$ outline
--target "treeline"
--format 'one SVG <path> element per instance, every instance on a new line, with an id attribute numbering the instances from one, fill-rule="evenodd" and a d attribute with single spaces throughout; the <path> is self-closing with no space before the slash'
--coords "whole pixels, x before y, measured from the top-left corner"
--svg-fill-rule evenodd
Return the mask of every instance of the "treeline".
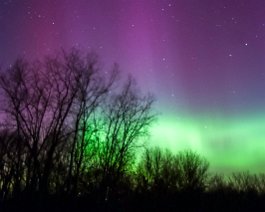
<path id="1" fill-rule="evenodd" d="M 2 71 L 0 76 L 1 98 L 0 161 L 0 196 L 1 210 L 9 211 L 13 210 L 18 211 L 65 211 L 102 210 L 115 211 L 156 210 L 160 211 L 180 209 L 185 211 L 194 210 L 213 211 L 225 209 L 241 210 L 264 208 L 265 175 L 251 175 L 247 173 L 239 173 L 226 178 L 222 176 L 209 174 L 209 164 L 206 159 L 191 151 L 186 151 L 174 154 L 167 150 L 162 150 L 158 148 L 146 148 L 144 137 L 148 135 L 148 130 L 156 118 L 156 114 L 151 110 L 155 98 L 151 95 L 145 95 L 141 94 L 131 76 L 126 81 L 121 80 L 117 64 L 109 71 L 102 71 L 95 54 L 82 55 L 79 51 L 74 49 L 69 52 L 62 52 L 45 60 L 30 63 L 23 59 L 18 59 L 8 70 Z"/>
<path id="2" fill-rule="evenodd" d="M 248 172 L 239 172 L 228 175 L 214 174 L 209 171 L 209 163 L 206 159 L 195 152 L 189 151 L 184 151 L 174 154 L 168 150 L 163 150 L 159 148 L 153 148 L 145 150 L 137 167 L 136 172 L 134 195 L 136 207 L 147 210 L 151 209 L 155 211 L 265 211 L 265 174 L 251 174 Z"/>

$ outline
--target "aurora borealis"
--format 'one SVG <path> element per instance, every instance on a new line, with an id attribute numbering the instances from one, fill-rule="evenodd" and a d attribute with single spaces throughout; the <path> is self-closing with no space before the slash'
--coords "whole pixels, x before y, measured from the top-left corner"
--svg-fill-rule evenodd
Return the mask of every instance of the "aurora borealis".
<path id="1" fill-rule="evenodd" d="M 203 155 L 210 161 L 212 170 L 223 172 L 242 170 L 247 170 L 255 172 L 265 171 L 265 1 L 259 0 L 112 0 L 0 0 L 0 67 L 4 68 L 9 66 L 18 56 L 34 59 L 50 54 L 61 48 L 66 48 L 76 47 L 84 51 L 96 51 L 99 55 L 103 69 L 108 70 L 115 61 L 124 73 L 131 73 L 136 79 L 142 91 L 155 93 L 157 101 L 154 109 L 160 113 L 157 121 L 152 128 L 149 140 L 151 144 L 159 145 L 176 151 L 189 148 Z"/>

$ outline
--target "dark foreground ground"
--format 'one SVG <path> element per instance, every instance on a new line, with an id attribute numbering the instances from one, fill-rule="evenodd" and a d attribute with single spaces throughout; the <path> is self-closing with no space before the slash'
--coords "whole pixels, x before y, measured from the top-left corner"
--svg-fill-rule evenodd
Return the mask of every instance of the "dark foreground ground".
<path id="1" fill-rule="evenodd" d="M 1 203 L 1 211 L 22 211 L 29 212 L 33 211 L 48 212 L 56 211 L 57 212 L 61 211 L 65 212 L 70 211 L 126 211 L 135 211 L 234 211 L 265 211 L 265 195 L 258 195 L 254 193 L 229 193 L 217 192 L 215 193 L 209 193 L 197 194 L 193 193 L 179 194 L 169 197 L 162 194 L 156 194 L 134 195 L 130 197 L 99 201 L 96 195 L 86 196 L 77 198 L 52 196 L 45 198 L 40 198 L 36 196 L 31 198 L 25 196 L 18 199 L 9 200 Z"/>

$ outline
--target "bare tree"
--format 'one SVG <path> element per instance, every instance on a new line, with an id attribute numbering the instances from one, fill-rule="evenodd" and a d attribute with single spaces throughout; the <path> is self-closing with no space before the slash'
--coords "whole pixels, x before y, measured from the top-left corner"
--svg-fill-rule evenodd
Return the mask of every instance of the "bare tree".
<path id="1" fill-rule="evenodd" d="M 173 153 L 166 149 L 164 150 L 157 147 L 147 148 L 143 154 L 137 168 L 137 188 L 139 192 L 153 191 L 156 193 L 161 193 L 162 191 L 165 193 L 171 191 L 178 191 L 179 187 L 180 176 L 181 174 L 179 170 L 179 164 L 177 158 Z"/>
<path id="2" fill-rule="evenodd" d="M 154 100 L 153 95 L 141 96 L 136 89 L 136 84 L 130 77 L 119 93 L 110 95 L 106 102 L 102 112 L 102 122 L 103 130 L 98 137 L 100 138 L 99 159 L 99 164 L 102 171 L 102 187 L 108 192 L 128 169 L 130 164 L 134 161 L 134 157 L 137 150 L 140 146 L 139 139 L 143 136 L 147 135 L 150 126 L 154 120 L 155 116 L 151 111 Z"/>
<path id="3" fill-rule="evenodd" d="M 28 147 L 30 147 L 32 140 L 28 140 L 33 129 L 33 126 L 29 126 L 30 121 L 27 120 L 32 118 L 32 114 L 28 114 L 27 111 L 29 108 L 28 101 L 29 103 L 29 89 L 26 82 L 30 78 L 28 73 L 29 65 L 24 61 L 19 58 L 9 70 L 8 70 L 7 74 L 2 74 L 0 80 L 0 85 L 4 92 L 5 97 L 5 111 L 7 115 L 9 121 L 9 125 L 15 127 L 15 134 L 20 138 L 24 137 L 27 142 Z M 20 184 L 23 176 L 22 165 L 22 145 L 21 141 L 17 141 L 15 145 L 16 145 L 16 152 L 17 158 L 12 160 L 16 161 L 16 176 L 13 183 L 17 186 L 13 189 L 19 192 L 20 188 Z"/>
<path id="4" fill-rule="evenodd" d="M 10 69 L 6 74 L 2 74 L 0 80 L 0 85 L 4 92 L 5 102 L 7 103 L 5 112 L 9 117 L 9 121 L 15 126 L 17 135 L 25 138 L 28 153 L 25 163 L 27 168 L 27 172 L 26 176 L 20 176 L 17 180 L 25 178 L 27 191 L 33 192 L 40 189 L 42 192 L 46 193 L 49 187 L 49 178 L 54 166 L 54 159 L 57 147 L 64 141 L 68 141 L 72 138 L 72 143 L 69 166 L 69 173 L 70 179 L 73 174 L 73 165 L 75 162 L 75 177 L 77 182 L 82 162 L 84 158 L 84 152 L 90 140 L 87 136 L 91 131 L 92 125 L 88 126 L 93 113 L 98 106 L 102 96 L 106 95 L 115 78 L 115 73 L 111 76 L 109 81 L 104 81 L 104 77 L 99 76 L 95 56 L 91 54 L 84 57 L 76 50 L 73 50 L 69 53 L 62 53 L 54 57 L 47 58 L 44 62 L 37 62 L 30 65 L 22 60 L 18 60 Z M 17 142 L 18 157 L 21 157 L 20 150 L 21 142 Z M 22 163 L 18 159 L 18 167 Z"/>
<path id="5" fill-rule="evenodd" d="M 67 57 L 67 67 L 75 71 L 76 75 L 75 79 L 78 90 L 73 106 L 72 112 L 73 123 L 72 132 L 72 144 L 70 152 L 69 169 L 67 183 L 67 190 L 76 193 L 79 178 L 84 169 L 88 167 L 91 160 L 95 155 L 97 146 L 95 139 L 95 134 L 97 130 L 97 119 L 96 115 L 102 100 L 106 97 L 116 78 L 118 71 L 116 65 L 113 69 L 109 78 L 107 79 L 98 74 L 99 70 L 97 58 L 96 54 L 90 54 L 85 60 L 76 52 Z M 70 188 L 71 185 L 74 188 Z"/>
<path id="6" fill-rule="evenodd" d="M 179 153 L 176 158 L 178 162 L 179 166 L 178 170 L 181 174 L 180 188 L 183 190 L 191 191 L 198 190 L 203 191 L 205 188 L 207 182 L 208 174 L 209 162 L 203 157 L 202 157 L 198 154 L 191 151 L 185 151 Z"/>
<path id="7" fill-rule="evenodd" d="M 207 174 L 209 163 L 202 157 L 195 153 L 191 151 L 185 151 L 174 155 L 168 150 L 163 151 L 159 148 L 150 148 L 143 154 L 142 159 L 139 164 L 137 172 L 138 176 L 138 188 L 145 191 L 150 190 L 160 192 L 192 191 L 205 189 L 207 181 Z"/>
<path id="8" fill-rule="evenodd" d="M 6 129 L 13 135 L 3 139 L 3 143 L 0 144 L 0 155 L 3 161 L 0 165 L 4 169 L 0 171 L 1 181 L 0 179 L 1 196 L 3 200 L 7 193 L 19 194 L 23 191 L 33 197 L 37 193 L 42 196 L 52 192 L 65 191 L 75 196 L 94 183 L 104 190 L 103 194 L 110 194 L 117 182 L 123 182 L 123 188 L 127 188 L 125 179 L 132 179 L 129 175 L 125 176 L 132 167 L 137 151 L 142 145 L 142 137 L 147 135 L 150 126 L 156 117 L 152 110 L 154 99 L 152 95 L 142 95 L 138 92 L 136 84 L 130 77 L 121 88 L 117 82 L 118 67 L 114 66 L 109 75 L 101 74 L 95 54 L 91 54 L 84 56 L 75 49 L 68 53 L 64 52 L 52 57 L 48 57 L 43 61 L 28 63 L 24 60 L 19 60 L 6 72 L 0 76 L 0 85 L 3 92 L 5 114 L 7 118 Z"/>

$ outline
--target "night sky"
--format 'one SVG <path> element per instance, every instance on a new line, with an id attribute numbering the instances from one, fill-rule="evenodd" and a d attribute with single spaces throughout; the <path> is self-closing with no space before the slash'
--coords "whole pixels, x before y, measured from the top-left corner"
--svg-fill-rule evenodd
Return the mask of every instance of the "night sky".
<path id="1" fill-rule="evenodd" d="M 109 70 L 114 62 L 118 63 L 125 74 L 130 73 L 134 76 L 143 92 L 151 92 L 155 95 L 157 100 L 155 110 L 161 114 L 151 130 L 150 143 L 176 151 L 189 148 L 205 156 L 211 162 L 211 170 L 225 172 L 244 170 L 255 172 L 265 171 L 265 0 L 120 0 L 0 0 L 0 66 L 4 69 L 10 65 L 19 55 L 32 60 L 53 53 L 61 48 L 68 49 L 75 46 L 85 52 L 94 51 L 98 53 L 103 69 Z"/>

